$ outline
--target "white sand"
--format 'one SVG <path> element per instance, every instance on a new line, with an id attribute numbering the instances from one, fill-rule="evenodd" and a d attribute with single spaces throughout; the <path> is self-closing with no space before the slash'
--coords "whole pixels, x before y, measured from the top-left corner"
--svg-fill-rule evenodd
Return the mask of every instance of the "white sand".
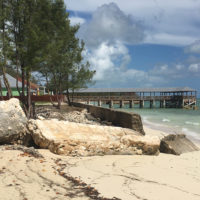
<path id="1" fill-rule="evenodd" d="M 81 188 L 73 185 L 72 182 L 58 174 L 58 169 L 62 168 L 62 172 L 70 176 L 79 178 L 99 191 L 101 196 L 108 198 L 116 197 L 125 200 L 145 199 L 150 200 L 200 200 L 200 151 L 196 152 L 188 153 L 177 156 L 165 154 L 161 154 L 158 156 L 111 156 L 76 158 L 71 157 L 59 156 L 51 153 L 47 150 L 38 150 L 46 159 L 40 159 L 24 155 L 22 151 L 6 150 L 0 150 L 0 199 L 5 200 L 27 200 L 74 199 L 80 200 L 91 199 L 86 196 Z M 167 133 L 161 131 L 151 129 L 145 126 L 146 133 L 150 135 L 159 135 L 160 138 Z M 58 162 L 56 162 L 57 159 L 62 159 Z"/>

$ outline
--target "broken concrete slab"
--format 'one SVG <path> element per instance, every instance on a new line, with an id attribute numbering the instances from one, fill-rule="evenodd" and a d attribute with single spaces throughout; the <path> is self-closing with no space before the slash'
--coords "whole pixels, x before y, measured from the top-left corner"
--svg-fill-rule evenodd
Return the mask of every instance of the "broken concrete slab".
<path id="1" fill-rule="evenodd" d="M 193 143 L 187 137 L 186 139 L 186 135 L 182 134 L 171 134 L 167 136 L 166 136 L 161 140 L 160 151 L 160 152 L 165 153 L 177 155 L 181 155 L 180 154 L 194 151 L 198 151 L 200 149 Z"/>
<path id="2" fill-rule="evenodd" d="M 59 121 L 55 119 L 51 120 L 30 120 L 28 126 L 30 132 L 36 145 L 42 148 L 50 149 L 50 151 L 57 154 L 61 154 L 73 156 L 83 156 L 106 155 L 120 155 L 124 154 L 128 155 L 141 154 L 146 154 L 151 155 L 159 153 L 160 142 L 159 138 L 155 136 L 143 136 L 139 133 L 133 130 L 119 127 L 102 126 L 83 124 L 65 121 Z"/>

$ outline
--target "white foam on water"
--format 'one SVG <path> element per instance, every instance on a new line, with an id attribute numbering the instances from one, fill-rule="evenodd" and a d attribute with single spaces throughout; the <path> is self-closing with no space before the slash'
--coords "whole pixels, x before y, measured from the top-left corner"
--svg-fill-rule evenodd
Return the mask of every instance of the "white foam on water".
<path id="1" fill-rule="evenodd" d="M 185 124 L 196 126 L 199 126 L 200 124 L 200 123 L 196 122 L 194 122 L 186 121 Z"/>
<path id="2" fill-rule="evenodd" d="M 151 117 L 143 116 L 142 119 L 143 124 L 148 127 L 152 129 L 158 130 L 164 132 L 162 133 L 171 134 L 175 134 L 179 133 L 178 129 L 177 131 L 175 127 L 169 126 L 165 124 L 160 124 L 156 122 L 152 122 L 147 119 L 151 119 Z"/>
<path id="3" fill-rule="evenodd" d="M 198 133 L 196 132 L 191 131 L 186 128 L 182 128 L 182 131 L 185 135 L 190 137 L 190 136 L 195 139 L 200 141 L 200 138 Z"/>
<path id="4" fill-rule="evenodd" d="M 145 125 L 154 126 L 158 126 L 158 127 L 162 126 L 162 124 L 156 123 L 154 123 L 148 120 L 148 118 L 149 118 L 151 117 L 144 116 L 143 115 L 142 120 Z"/>
<path id="5" fill-rule="evenodd" d="M 171 120 L 164 118 L 163 120 L 162 118 L 162 122 L 170 122 Z"/>

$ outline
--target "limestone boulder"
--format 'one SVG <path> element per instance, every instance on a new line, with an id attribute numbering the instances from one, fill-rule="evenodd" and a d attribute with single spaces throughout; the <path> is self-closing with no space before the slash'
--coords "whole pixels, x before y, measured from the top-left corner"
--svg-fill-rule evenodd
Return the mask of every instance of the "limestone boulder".
<path id="1" fill-rule="evenodd" d="M 27 121 L 28 121 L 20 105 L 19 99 L 13 98 L 7 101 L 0 101 L 0 144 L 11 144 L 16 143 L 21 144 L 25 144 L 29 141 L 30 137 L 30 135 L 28 135 L 26 125 L 27 127 Z"/>
<path id="2" fill-rule="evenodd" d="M 65 121 L 59 121 L 55 119 L 50 120 L 30 120 L 28 124 L 28 128 L 32 136 L 34 141 L 39 147 L 44 148 L 48 148 L 52 152 L 57 154 L 61 154 L 73 156 L 82 156 L 105 155 L 120 155 L 124 154 L 128 155 L 139 154 L 156 154 L 159 152 L 160 142 L 159 138 L 155 136 L 143 136 L 139 133 L 133 130 L 124 128 L 107 126 L 90 125 Z"/>
<path id="3" fill-rule="evenodd" d="M 165 153 L 177 155 L 181 155 L 179 154 L 190 152 L 199 150 L 199 148 L 194 144 L 183 134 L 171 134 L 167 136 L 166 136 L 161 140 L 160 151 L 160 152 Z"/>

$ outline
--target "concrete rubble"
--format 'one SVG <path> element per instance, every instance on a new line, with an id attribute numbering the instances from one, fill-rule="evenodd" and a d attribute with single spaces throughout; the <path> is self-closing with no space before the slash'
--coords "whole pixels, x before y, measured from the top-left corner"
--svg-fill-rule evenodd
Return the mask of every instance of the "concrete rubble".
<path id="1" fill-rule="evenodd" d="M 0 144 L 12 144 L 16 143 L 21 144 L 28 144 L 30 140 L 30 135 L 28 134 L 26 126 L 28 121 L 20 105 L 19 99 L 13 98 L 8 101 L 0 101 Z"/>
<path id="2" fill-rule="evenodd" d="M 39 147 L 44 148 L 48 148 L 52 152 L 57 154 L 61 154 L 75 156 L 83 156 L 106 155 L 112 155 L 110 154 L 118 155 L 127 154 L 125 155 L 142 154 L 148 154 L 150 155 L 159 153 L 160 142 L 159 138 L 155 136 L 144 136 L 133 130 L 117 127 L 90 125 L 78 123 L 63 121 L 59 121 L 55 119 L 50 120 L 30 120 L 28 126 L 29 131 L 30 131 L 34 141 Z"/>

